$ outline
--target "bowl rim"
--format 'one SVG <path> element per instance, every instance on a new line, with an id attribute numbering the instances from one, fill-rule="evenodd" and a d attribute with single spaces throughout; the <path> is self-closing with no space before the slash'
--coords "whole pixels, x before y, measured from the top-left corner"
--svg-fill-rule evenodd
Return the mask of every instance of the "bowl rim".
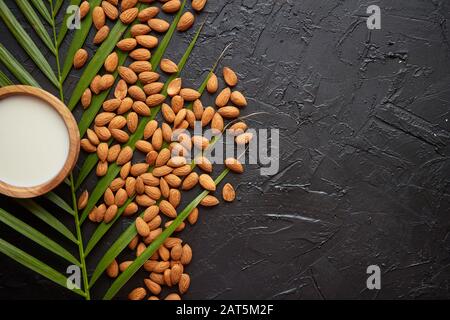
<path id="1" fill-rule="evenodd" d="M 0 88 L 0 100 L 16 95 L 21 95 L 32 96 L 40 99 L 47 103 L 56 110 L 64 122 L 69 134 L 69 151 L 64 165 L 57 175 L 47 182 L 35 186 L 27 187 L 14 186 L 0 180 L 0 193 L 10 197 L 21 198 L 33 198 L 44 194 L 52 190 L 62 183 L 76 165 L 80 150 L 80 136 L 77 123 L 71 112 L 62 101 L 52 94 L 42 89 L 25 85 L 13 85 Z"/>

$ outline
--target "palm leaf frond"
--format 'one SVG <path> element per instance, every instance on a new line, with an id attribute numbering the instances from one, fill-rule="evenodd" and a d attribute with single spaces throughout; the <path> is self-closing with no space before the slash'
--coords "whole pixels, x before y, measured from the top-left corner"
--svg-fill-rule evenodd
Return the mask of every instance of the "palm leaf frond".
<path id="1" fill-rule="evenodd" d="M 10 85 L 14 84 L 13 83 L 8 77 L 7 75 L 0 70 L 0 86 L 2 87 Z"/>
<path id="2" fill-rule="evenodd" d="M 209 193 L 209 191 L 204 191 L 194 199 L 177 217 L 143 252 L 140 256 L 135 259 L 132 264 L 127 267 L 112 284 L 102 299 L 108 300 L 112 299 L 117 293 L 126 283 L 163 244 L 165 240 L 173 234 L 173 233 L 189 215 Z M 225 177 L 228 173 L 230 169 L 225 169 L 214 181 L 217 186 Z M 134 227 L 134 237 L 137 233 L 135 225 L 131 225 Z"/>
<path id="3" fill-rule="evenodd" d="M 63 4 L 64 0 L 57 0 L 54 6 L 52 14 L 53 17 L 57 17 L 56 16 L 61 8 L 62 4 Z M 80 0 L 74 0 L 76 1 L 71 1 L 71 5 L 77 5 L 82 1 Z M 53 0 L 49 0 L 51 1 Z"/>
<path id="4" fill-rule="evenodd" d="M 0 252 L 8 256 L 12 259 L 32 270 L 37 273 L 58 284 L 66 288 L 68 279 L 63 275 L 57 271 L 46 264 L 11 244 L 4 240 L 0 238 Z M 85 297 L 84 292 L 79 289 L 72 289 L 72 291 L 84 297 Z"/>
<path id="5" fill-rule="evenodd" d="M 0 60 L 20 82 L 20 83 L 37 87 L 41 87 L 38 83 L 27 70 L 23 67 L 21 63 L 19 63 L 9 51 L 0 43 Z"/>
<path id="6" fill-rule="evenodd" d="M 70 240 L 76 244 L 78 244 L 78 241 L 70 230 L 48 211 L 39 205 L 35 201 L 28 199 L 17 200 L 18 203 L 38 218 Z"/>
<path id="7" fill-rule="evenodd" d="M 80 262 L 70 253 L 60 245 L 39 231 L 35 229 L 19 219 L 15 217 L 6 211 L 0 208 L 0 221 L 7 225 L 44 248 L 57 255 L 76 265 L 80 266 Z"/>
<path id="8" fill-rule="evenodd" d="M 54 192 L 50 192 L 46 194 L 43 196 L 65 211 L 73 216 L 75 214 L 73 209 L 60 197 L 55 193 Z"/>
<path id="9" fill-rule="evenodd" d="M 5 4 L 4 0 L 0 0 L 0 16 L 3 20 L 8 28 L 33 61 L 35 62 L 37 66 L 47 77 L 51 82 L 51 83 L 57 87 L 59 87 L 59 82 L 47 60 L 28 34 L 23 28 L 17 20 L 13 14 Z"/>
<path id="10" fill-rule="evenodd" d="M 32 0 L 30 1 L 34 4 L 33 5 L 39 12 L 49 24 L 52 24 L 52 18 L 47 8 L 42 0 Z M 21 1 L 17 1 L 15 2 L 19 2 Z"/>
<path id="11" fill-rule="evenodd" d="M 55 56 L 56 50 L 53 42 L 41 21 L 38 16 L 29 2 L 25 1 L 15 1 L 20 9 L 40 38 L 43 42 L 50 50 Z"/>

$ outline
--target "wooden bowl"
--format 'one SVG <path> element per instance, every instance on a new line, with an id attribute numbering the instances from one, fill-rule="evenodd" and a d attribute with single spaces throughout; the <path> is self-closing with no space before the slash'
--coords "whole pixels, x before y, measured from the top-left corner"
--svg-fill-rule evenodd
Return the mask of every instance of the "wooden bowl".
<path id="1" fill-rule="evenodd" d="M 4 182 L 0 181 L 0 193 L 9 196 L 19 198 L 32 198 L 49 192 L 63 182 L 64 180 L 70 173 L 74 167 L 78 158 L 80 147 L 80 137 L 77 123 L 72 114 L 65 104 L 60 100 L 50 93 L 41 89 L 34 87 L 22 85 L 13 85 L 0 88 L 0 100 L 15 95 L 23 95 L 32 96 L 41 99 L 56 110 L 64 122 L 68 132 L 69 140 L 69 151 L 64 165 L 57 175 L 50 180 L 42 184 L 30 187 L 20 187 L 11 185 Z"/>

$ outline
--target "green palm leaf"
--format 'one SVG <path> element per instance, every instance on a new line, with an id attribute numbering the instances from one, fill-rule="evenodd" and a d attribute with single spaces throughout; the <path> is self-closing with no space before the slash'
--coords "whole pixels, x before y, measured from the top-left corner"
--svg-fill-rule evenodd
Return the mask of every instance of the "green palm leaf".
<path id="1" fill-rule="evenodd" d="M 31 75 L 14 57 L 0 42 L 0 60 L 22 84 L 31 85 L 29 86 L 41 87 L 37 82 Z"/>
<path id="2" fill-rule="evenodd" d="M 61 198 L 55 193 L 54 192 L 50 192 L 43 196 L 65 211 L 73 216 L 75 214 L 73 209 Z"/>
<path id="3" fill-rule="evenodd" d="M 28 268 L 52 281 L 66 288 L 67 288 L 67 278 L 63 275 L 54 269 L 32 256 L 25 252 L 2 239 L 0 239 L 0 252 L 6 255 Z M 76 293 L 84 297 L 85 297 L 84 292 L 79 289 L 71 289 Z"/>
<path id="4" fill-rule="evenodd" d="M 16 200 L 19 204 L 28 210 L 38 218 L 60 233 L 68 239 L 77 244 L 78 244 L 78 241 L 70 230 L 49 212 L 32 200 L 28 199 Z"/>
<path id="5" fill-rule="evenodd" d="M 97 201 L 101 198 L 104 192 L 120 171 L 120 167 L 113 163 L 108 169 L 108 171 L 106 175 L 100 179 L 90 196 L 88 203 L 81 216 L 81 223 L 85 220 Z M 145 127 L 149 121 L 155 118 L 160 109 L 161 105 L 152 109 L 152 113 L 150 117 L 143 118 L 140 122 L 138 127 L 134 134 L 130 136 L 129 140 L 125 145 L 130 147 L 134 150 L 136 142 L 141 139 L 142 139 Z M 178 66 L 179 71 L 168 79 L 165 84 L 163 89 L 162 94 L 167 96 L 167 87 L 169 83 L 181 73 L 194 47 L 202 28 L 200 27 L 179 63 Z"/>
<path id="6" fill-rule="evenodd" d="M 42 0 L 31 0 L 34 6 L 49 24 L 52 24 L 52 17 L 51 17 L 47 8 Z M 18 0 L 20 1 L 22 0 Z M 18 2 L 17 0 L 16 2 Z"/>
<path id="7" fill-rule="evenodd" d="M 0 15 L 6 25 L 24 49 L 36 64 L 39 68 L 56 87 L 59 87 L 59 82 L 56 77 L 54 73 L 47 60 L 33 41 L 17 20 L 13 14 L 5 4 L 4 0 L 0 0 Z"/>
<path id="8" fill-rule="evenodd" d="M 73 61 L 76 51 L 82 47 L 88 35 L 92 25 L 92 9 L 81 22 L 81 27 L 76 31 L 66 55 L 66 56 L 62 70 L 62 83 L 66 79 L 72 67 Z M 90 2 L 91 7 L 98 6 L 102 0 L 94 0 Z M 65 37 L 60 34 L 58 37 L 58 46 L 60 46 Z"/>
<path id="9" fill-rule="evenodd" d="M 7 76 L 8 75 L 4 74 L 0 69 L 0 86 L 2 87 L 10 85 L 14 84 L 13 83 Z"/>
<path id="10" fill-rule="evenodd" d="M 177 217 L 145 250 L 141 255 L 134 260 L 132 264 L 127 267 L 125 271 L 121 273 L 117 279 L 113 283 L 106 293 L 103 299 L 108 300 L 112 299 L 125 284 L 163 244 L 165 240 L 173 234 L 173 233 L 189 215 L 209 193 L 209 191 L 204 191 L 194 199 Z M 226 168 L 215 180 L 216 186 L 223 180 L 230 170 Z M 134 233 L 133 238 L 137 233 L 136 228 L 134 224 L 132 224 Z M 111 257 L 115 254 L 111 252 L 108 261 L 110 258 L 115 259 L 115 257 Z"/>
<path id="11" fill-rule="evenodd" d="M 55 56 L 56 50 L 54 44 L 51 39 L 44 26 L 34 10 L 30 3 L 26 1 L 19 1 L 16 1 L 16 3 L 23 13 L 33 28 L 44 43 L 51 51 Z"/>
<path id="12" fill-rule="evenodd" d="M 67 21 L 70 16 L 70 14 L 65 13 L 64 18 L 58 33 L 57 44 L 58 48 L 61 45 L 68 31 Z M 63 2 L 63 0 L 58 0 L 53 10 L 53 16 L 56 16 Z M 78 6 L 80 4 L 81 0 L 71 0 L 70 5 L 74 5 Z"/>
<path id="13" fill-rule="evenodd" d="M 71 254 L 65 249 L 57 243 L 46 236 L 37 230 L 12 215 L 6 211 L 0 208 L 0 221 L 12 228 L 26 237 L 50 251 L 59 256 L 74 264 L 80 266 L 80 262 Z"/>

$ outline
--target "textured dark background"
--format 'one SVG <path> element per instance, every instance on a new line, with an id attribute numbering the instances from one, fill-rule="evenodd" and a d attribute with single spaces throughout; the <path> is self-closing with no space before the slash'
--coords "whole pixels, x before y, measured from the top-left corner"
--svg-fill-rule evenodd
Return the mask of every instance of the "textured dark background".
<path id="1" fill-rule="evenodd" d="M 239 89 L 246 93 L 250 102 L 246 112 L 267 111 L 270 115 L 255 117 L 250 122 L 254 128 L 280 128 L 280 172 L 272 177 L 260 176 L 258 166 L 249 166 L 243 176 L 230 175 L 226 179 L 237 187 L 238 201 L 201 212 L 199 224 L 182 232 L 182 237 L 193 247 L 194 259 L 188 269 L 193 283 L 185 299 L 322 299 L 350 298 L 367 299 L 450 298 L 450 227 L 449 146 L 450 54 L 449 33 L 450 3 L 446 1 L 405 0 L 401 1 L 247 0 L 210 1 L 197 21 L 207 18 L 206 26 L 183 74 L 188 85 L 197 86 L 224 47 L 233 43 L 221 65 L 231 65 L 241 78 Z M 76 297 L 2 255 L 0 259 L 0 298 L 34 298 L 59 299 Z M 64 263 L 39 249 L 1 224 L 0 235 L 64 270 Z M 46 87 L 50 87 L 1 23 L 2 41 Z M 178 34 L 171 43 L 166 56 L 178 61 L 194 33 L 193 29 L 187 34 Z M 382 273 L 382 288 L 379 292 L 366 290 L 366 267 L 373 264 L 380 265 Z M 369 31 L 366 26 L 366 9 L 371 3 L 381 6 L 382 29 Z M 0 204 L 26 219 L 30 216 L 3 197 Z M 129 222 L 124 220 L 107 239 L 97 257 Z M 93 291 L 98 298 L 111 281 L 103 277 Z M 141 273 L 118 296 L 125 297 L 129 289 L 142 283 Z M 67 92 L 77 82 L 77 72 L 67 80 Z M 33 225 L 46 228 L 33 219 Z M 93 256 L 90 272 L 96 264 Z"/>

